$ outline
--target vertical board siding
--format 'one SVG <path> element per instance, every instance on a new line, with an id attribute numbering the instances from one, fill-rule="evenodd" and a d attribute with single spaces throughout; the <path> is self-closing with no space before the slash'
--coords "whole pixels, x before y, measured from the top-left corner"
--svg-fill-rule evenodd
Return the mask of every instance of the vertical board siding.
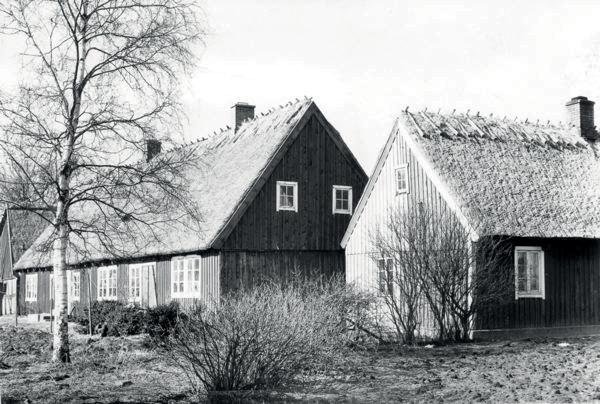
<path id="1" fill-rule="evenodd" d="M 340 242 L 352 215 L 332 213 L 332 195 L 333 185 L 342 185 L 353 186 L 353 208 L 355 208 L 365 186 L 367 179 L 340 151 L 318 119 L 314 115 L 309 120 L 273 172 L 223 245 L 223 250 L 250 251 L 289 250 L 317 250 L 324 251 L 341 250 Z M 291 181 L 298 182 L 298 212 L 284 211 L 276 211 L 276 181 Z"/>
<path id="2" fill-rule="evenodd" d="M 0 281 L 12 278 L 12 264 L 10 242 L 9 231 L 7 221 L 0 219 L 0 223 L 3 223 L 3 225 L 0 229 Z"/>
<path id="3" fill-rule="evenodd" d="M 390 211 L 401 209 L 407 211 L 415 209 L 421 202 L 433 212 L 446 212 L 448 208 L 444 200 L 420 165 L 397 130 L 393 135 L 391 146 L 387 157 L 378 176 L 372 179 L 375 183 L 373 188 L 361 212 L 355 212 L 360 215 L 346 245 L 346 281 L 362 289 L 377 292 L 378 272 L 377 265 L 373 258 L 376 253 L 372 242 L 372 238 L 379 227 L 384 230 L 389 217 Z M 396 168 L 403 164 L 408 164 L 408 179 L 409 193 L 396 194 Z M 419 332 L 423 335 L 429 335 L 435 330 L 435 323 L 432 313 L 427 309 L 423 309 L 421 314 L 423 319 Z"/>
<path id="4" fill-rule="evenodd" d="M 246 288 L 251 288 L 264 281 L 275 281 L 284 284 L 295 279 L 296 275 L 306 278 L 321 276 L 329 277 L 335 275 L 344 276 L 344 258 L 343 251 L 321 251 L 315 252 L 303 251 L 227 251 L 222 253 L 222 263 L 221 282 L 223 286 L 222 292 L 226 293 Z"/>
<path id="5" fill-rule="evenodd" d="M 209 305 L 219 300 L 220 296 L 220 262 L 221 258 L 219 252 L 214 250 L 210 250 L 195 255 L 200 255 L 201 259 L 200 286 L 200 295 L 196 298 L 179 298 L 171 299 L 171 259 L 162 260 L 157 262 L 156 269 L 157 273 L 156 278 L 156 284 L 157 300 L 158 304 L 164 304 L 174 300 L 178 302 L 184 307 L 189 308 L 199 303 Z"/>
<path id="6" fill-rule="evenodd" d="M 510 290 L 507 302 L 478 314 L 476 324 L 477 330 L 519 329 L 545 327 L 559 327 L 600 325 L 600 240 L 584 239 L 554 239 L 514 238 L 510 240 L 513 255 L 515 246 L 539 246 L 544 250 L 545 273 L 545 299 L 537 298 L 520 298 L 516 301 L 514 284 Z M 515 269 L 513 263 L 510 268 L 513 278 Z"/>

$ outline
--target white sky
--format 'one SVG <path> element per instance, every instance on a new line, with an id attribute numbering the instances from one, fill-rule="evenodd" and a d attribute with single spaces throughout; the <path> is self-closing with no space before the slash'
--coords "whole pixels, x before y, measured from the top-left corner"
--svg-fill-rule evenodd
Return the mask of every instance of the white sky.
<path id="1" fill-rule="evenodd" d="M 367 172 L 371 169 L 397 114 L 408 105 L 413 109 L 473 111 L 504 116 L 558 121 L 564 119 L 564 103 L 572 96 L 583 95 L 600 102 L 600 1 L 447 1 L 269 0 L 200 0 L 209 24 L 209 32 L 196 74 L 186 86 L 184 101 L 190 120 L 190 127 L 186 134 L 188 140 L 208 135 L 233 121 L 231 106 L 237 101 L 253 102 L 259 112 L 305 95 L 312 96 L 329 121 L 338 129 Z M 0 89 L 10 85 L 16 74 L 18 48 L 5 39 L 0 42 Z"/>

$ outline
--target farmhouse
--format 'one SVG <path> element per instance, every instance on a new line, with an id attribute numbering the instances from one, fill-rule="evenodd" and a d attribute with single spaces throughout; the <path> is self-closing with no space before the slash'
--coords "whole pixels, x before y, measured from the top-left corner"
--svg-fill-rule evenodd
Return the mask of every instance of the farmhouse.
<path id="1" fill-rule="evenodd" d="M 70 312 L 92 300 L 117 300 L 151 306 L 175 300 L 187 305 L 197 301 L 209 302 L 230 291 L 251 286 L 264 279 L 287 280 L 297 273 L 322 275 L 343 274 L 345 262 L 340 242 L 367 181 L 367 176 L 341 137 L 310 98 L 292 102 L 263 114 L 255 114 L 253 105 L 239 103 L 234 106 L 235 119 L 231 128 L 183 147 L 195 147 L 199 164 L 189 169 L 192 180 L 192 194 L 196 201 L 202 218 L 199 231 L 179 227 L 157 246 L 150 246 L 123 258 L 110 255 L 100 249 L 84 256 L 73 250 L 68 251 L 69 307 Z M 51 305 L 48 290 L 52 290 L 51 256 L 43 247 L 49 228 L 21 258 L 16 265 L 20 280 L 19 299 L 20 315 L 48 312 Z M 154 142 L 148 146 L 149 159 L 161 151 L 161 145 Z"/>
<path id="2" fill-rule="evenodd" d="M 403 111 L 396 121 L 341 244 L 346 250 L 346 280 L 373 291 L 381 287 L 379 272 L 383 264 L 375 257 L 371 237 L 374 227 L 385 221 L 388 210 L 424 206 L 433 211 L 450 210 L 472 234 L 473 243 L 483 236 L 504 237 L 510 245 L 511 271 L 514 281 L 507 293 L 511 299 L 476 315 L 474 337 L 523 336 L 533 334 L 546 335 L 600 333 L 600 196 L 600 140 L 594 125 L 594 103 L 585 97 L 575 97 L 567 103 L 568 120 L 564 124 L 524 121 L 473 114 L 418 112 Z M 477 234 L 478 223 L 489 223 L 486 234 Z"/>
<path id="3" fill-rule="evenodd" d="M 8 208 L 7 206 L 3 211 L 0 217 L 0 315 L 16 314 L 16 302 L 17 290 L 19 286 L 18 277 L 14 274 L 13 269 L 14 265 L 22 255 L 33 243 L 48 223 L 44 218 L 48 216 L 48 212 L 41 210 L 31 210 L 19 209 L 14 207 Z"/>

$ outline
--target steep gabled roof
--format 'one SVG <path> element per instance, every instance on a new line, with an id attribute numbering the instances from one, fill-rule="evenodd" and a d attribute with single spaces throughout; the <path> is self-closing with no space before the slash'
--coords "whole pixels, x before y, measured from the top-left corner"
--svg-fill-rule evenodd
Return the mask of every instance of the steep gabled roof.
<path id="1" fill-rule="evenodd" d="M 0 217 L 0 280 L 4 280 L 13 278 L 13 265 L 25 252 L 34 242 L 47 225 L 48 221 L 41 216 L 49 217 L 50 213 L 40 210 L 36 212 L 29 210 L 9 208 L 11 209 L 4 209 Z"/>
<path id="2" fill-rule="evenodd" d="M 580 137 L 575 128 L 565 125 L 543 124 L 461 114 L 446 114 L 403 111 L 398 119 L 398 130 L 389 136 L 404 136 L 412 150 L 423 157 L 421 162 L 432 168 L 430 175 L 437 176 L 449 191 L 441 193 L 453 200 L 473 229 L 485 222 L 487 233 L 526 237 L 555 237 L 600 238 L 600 144 Z M 344 238 L 346 243 L 355 223 L 351 223 Z M 386 152 L 379 157 L 385 161 Z"/>
<path id="3" fill-rule="evenodd" d="M 243 214 L 310 117 L 315 116 L 327 129 L 328 134 L 334 141 L 344 156 L 362 172 L 362 169 L 338 133 L 326 120 L 314 102 L 309 99 L 292 102 L 264 114 L 258 114 L 254 119 L 245 121 L 236 132 L 231 128 L 205 140 L 193 144 L 200 164 L 190 170 L 189 176 L 192 180 L 192 195 L 197 202 L 202 217 L 201 232 L 191 232 L 183 228 L 170 232 L 168 239 L 162 239 L 160 245 L 154 244 L 131 254 L 128 258 L 186 253 L 214 248 L 219 248 L 241 218 Z M 44 242 L 52 232 L 48 228 L 32 248 L 28 251 L 16 265 L 17 270 L 50 265 L 49 254 L 41 252 Z M 68 263 L 72 265 L 87 262 L 107 260 L 113 258 L 99 247 L 84 258 L 72 252 L 68 256 Z"/>

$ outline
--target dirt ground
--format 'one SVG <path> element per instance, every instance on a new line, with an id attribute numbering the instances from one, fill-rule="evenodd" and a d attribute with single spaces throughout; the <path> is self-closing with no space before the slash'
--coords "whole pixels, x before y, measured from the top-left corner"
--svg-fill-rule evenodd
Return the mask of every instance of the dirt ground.
<path id="1" fill-rule="evenodd" d="M 254 395 L 254 402 L 396 402 L 400 401 L 451 402 L 479 401 L 484 402 L 574 402 L 600 400 L 600 338 L 580 338 L 576 339 L 461 344 L 439 347 L 423 347 L 372 352 L 353 352 L 338 363 L 320 372 L 299 377 L 297 382 L 274 393 Z M 0 321 L 0 389 L 3 403 L 12 402 L 193 402 L 197 400 L 186 387 L 186 381 L 162 354 L 146 349 L 142 337 L 92 339 L 74 332 L 71 337 L 73 363 L 67 366 L 49 364 L 51 342 L 48 323 L 21 324 L 17 329 L 5 319 Z M 243 395 L 239 401 L 247 402 L 251 398 Z M 222 401 L 231 401 L 230 395 Z"/>

